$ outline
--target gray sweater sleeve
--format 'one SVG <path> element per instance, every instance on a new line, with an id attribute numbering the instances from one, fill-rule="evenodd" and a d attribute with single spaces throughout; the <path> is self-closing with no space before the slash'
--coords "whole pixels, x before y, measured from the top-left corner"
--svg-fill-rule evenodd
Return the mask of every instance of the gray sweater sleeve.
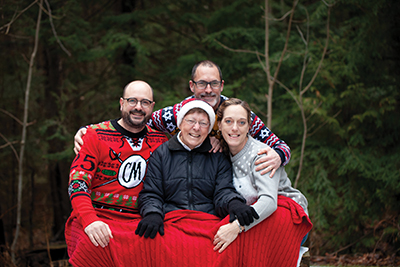
<path id="1" fill-rule="evenodd" d="M 257 157 L 253 159 L 251 166 L 251 178 L 253 182 L 254 187 L 258 192 L 258 199 L 255 203 L 251 205 L 257 212 L 260 218 L 256 220 L 251 224 L 249 226 L 245 226 L 245 231 L 250 229 L 271 215 L 277 208 L 278 190 L 281 172 L 282 167 L 280 167 L 272 178 L 270 178 L 270 172 L 266 173 L 268 174 L 261 175 L 259 171 L 255 171 L 255 166 L 254 162 L 260 157 Z"/>

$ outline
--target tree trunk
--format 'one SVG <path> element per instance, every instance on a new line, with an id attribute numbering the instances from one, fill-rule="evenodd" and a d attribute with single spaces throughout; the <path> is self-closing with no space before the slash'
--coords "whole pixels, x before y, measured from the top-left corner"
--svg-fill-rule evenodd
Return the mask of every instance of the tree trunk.
<path id="1" fill-rule="evenodd" d="M 21 221 L 22 196 L 23 184 L 23 163 L 25 149 L 26 135 L 28 120 L 29 102 L 29 98 L 32 76 L 33 68 L 37 51 L 39 38 L 40 24 L 42 14 L 42 10 L 39 6 L 39 10 L 38 17 L 36 27 L 34 48 L 31 56 L 30 61 L 27 80 L 27 84 L 25 94 L 25 101 L 23 122 L 22 129 L 21 145 L 19 157 L 19 165 L 18 184 L 17 207 L 17 216 L 16 229 L 14 239 L 11 248 L 11 255 L 13 263 L 15 264 L 15 251 L 20 229 Z M 43 3 L 43 0 L 40 1 L 40 7 Z"/>

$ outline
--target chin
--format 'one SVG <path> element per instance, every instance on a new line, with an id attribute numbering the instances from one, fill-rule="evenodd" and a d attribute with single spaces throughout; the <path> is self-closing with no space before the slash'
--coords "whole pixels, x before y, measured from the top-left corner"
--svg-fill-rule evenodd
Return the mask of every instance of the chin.
<path id="1" fill-rule="evenodd" d="M 218 102 L 216 98 L 215 98 L 211 100 L 207 100 L 203 98 L 201 99 L 204 100 L 206 102 L 214 108 L 217 104 Z"/>
<path id="2" fill-rule="evenodd" d="M 229 146 L 235 147 L 240 145 L 242 143 L 241 140 L 230 140 L 226 142 L 228 145 Z"/>

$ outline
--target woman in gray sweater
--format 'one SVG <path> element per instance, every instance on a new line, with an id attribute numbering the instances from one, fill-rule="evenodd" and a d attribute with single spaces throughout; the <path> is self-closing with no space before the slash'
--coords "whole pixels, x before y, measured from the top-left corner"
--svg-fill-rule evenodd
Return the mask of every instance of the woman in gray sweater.
<path id="1" fill-rule="evenodd" d="M 256 171 L 254 162 L 259 158 L 258 152 L 260 148 L 268 147 L 269 146 L 256 140 L 249 135 L 249 128 L 251 124 L 251 111 L 249 105 L 241 99 L 231 98 L 223 103 L 219 108 L 217 114 L 219 130 L 220 130 L 223 138 L 222 145 L 227 153 L 229 153 L 233 169 L 233 182 L 236 189 L 246 200 L 247 204 L 252 206 L 258 214 L 259 218 L 249 225 L 238 227 L 236 223 L 231 223 L 221 226 L 214 239 L 215 249 L 221 252 L 231 243 L 237 238 L 238 234 L 243 231 L 247 231 L 270 216 L 278 208 L 278 194 L 291 199 L 301 206 L 308 216 L 307 206 L 308 202 L 304 195 L 298 190 L 291 186 L 291 182 L 287 175 L 283 166 L 278 169 L 271 179 L 269 173 L 261 175 L 259 171 Z"/>

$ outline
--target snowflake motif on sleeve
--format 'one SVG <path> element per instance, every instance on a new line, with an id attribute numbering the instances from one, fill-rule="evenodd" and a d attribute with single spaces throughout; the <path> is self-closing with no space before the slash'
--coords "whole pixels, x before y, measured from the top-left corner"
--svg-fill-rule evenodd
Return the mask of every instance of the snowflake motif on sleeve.
<path id="1" fill-rule="evenodd" d="M 73 180 L 70 184 L 68 188 L 68 191 L 70 197 L 73 193 L 82 192 L 89 193 L 87 185 L 83 180 Z"/>
<path id="2" fill-rule="evenodd" d="M 171 113 L 172 108 L 167 109 L 169 110 L 165 110 L 164 114 L 162 116 L 165 120 L 166 121 L 171 121 L 171 119 L 173 115 L 172 111 Z"/>
<path id="3" fill-rule="evenodd" d="M 260 134 L 260 137 L 263 139 L 267 137 L 268 137 L 268 135 L 269 133 L 267 129 L 263 129 Z"/>
<path id="4" fill-rule="evenodd" d="M 171 122 L 172 123 L 167 123 L 167 129 L 171 132 L 175 130 L 176 126 Z"/>

